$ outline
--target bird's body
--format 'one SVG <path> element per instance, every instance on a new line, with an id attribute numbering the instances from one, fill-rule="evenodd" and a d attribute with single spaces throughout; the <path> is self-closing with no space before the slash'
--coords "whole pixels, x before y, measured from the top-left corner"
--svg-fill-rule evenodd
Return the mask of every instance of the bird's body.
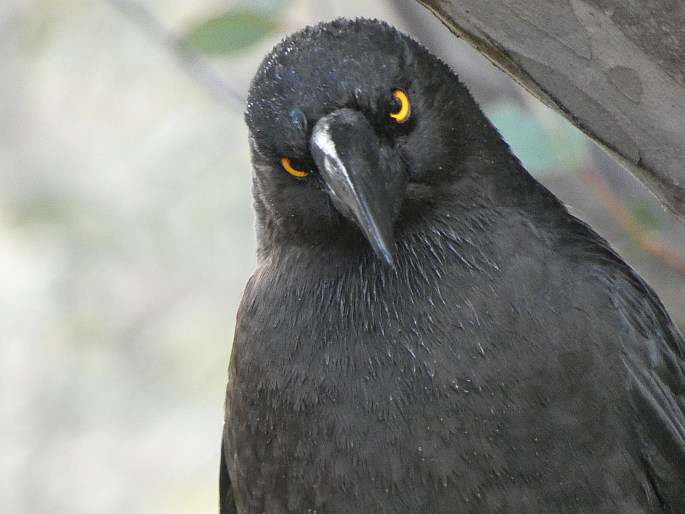
<path id="1" fill-rule="evenodd" d="M 222 512 L 415 513 L 482 512 L 685 512 L 685 374 L 683 340 L 652 290 L 587 226 L 570 215 L 560 202 L 526 173 L 449 69 L 414 42 L 379 22 L 338 20 L 287 38 L 265 61 L 253 82 L 247 116 L 251 131 L 260 264 L 247 286 L 239 312 L 229 372 L 222 464 Z M 281 156 L 304 163 L 305 175 L 297 176 L 279 166 Z M 411 101 L 411 111 L 391 102 L 398 89 Z M 355 49 L 366 57 L 355 61 Z"/>

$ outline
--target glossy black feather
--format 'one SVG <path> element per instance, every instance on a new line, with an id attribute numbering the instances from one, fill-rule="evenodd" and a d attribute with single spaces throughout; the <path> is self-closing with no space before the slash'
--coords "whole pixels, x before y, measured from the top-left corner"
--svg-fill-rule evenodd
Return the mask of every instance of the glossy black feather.
<path id="1" fill-rule="evenodd" d="M 417 44 L 381 22 L 340 20 L 298 32 L 280 44 L 265 60 L 253 81 L 246 118 L 251 136 L 259 266 L 246 287 L 239 313 L 229 370 L 221 478 L 222 512 L 416 513 L 487 512 L 685 512 L 685 343 L 652 290 L 596 233 L 569 214 L 561 203 L 522 168 L 451 70 Z M 383 159 L 378 173 L 407 175 L 406 193 L 396 199 L 394 268 L 381 261 L 354 222 L 337 212 L 309 151 L 309 136 L 320 118 L 340 108 L 362 111 L 378 135 L 373 142 Z M 401 87 L 413 102 L 410 122 L 397 127 L 387 120 L 388 92 Z M 312 174 L 303 181 L 288 175 L 278 164 L 284 155 L 309 164 Z"/>

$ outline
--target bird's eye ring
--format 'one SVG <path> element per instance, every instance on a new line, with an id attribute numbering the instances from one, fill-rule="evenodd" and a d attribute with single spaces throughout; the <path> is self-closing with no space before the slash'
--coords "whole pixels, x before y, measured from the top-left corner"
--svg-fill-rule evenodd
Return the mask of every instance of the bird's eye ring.
<path id="1" fill-rule="evenodd" d="M 396 122 L 401 123 L 405 122 L 409 117 L 411 113 L 411 106 L 407 95 L 402 89 L 395 89 L 392 91 L 393 99 L 393 108 L 389 116 L 394 119 Z"/>
<path id="2" fill-rule="evenodd" d="M 300 169 L 293 164 L 289 158 L 283 157 L 281 160 L 281 164 L 286 171 L 293 176 L 299 178 L 303 178 L 309 175 L 308 171 Z"/>

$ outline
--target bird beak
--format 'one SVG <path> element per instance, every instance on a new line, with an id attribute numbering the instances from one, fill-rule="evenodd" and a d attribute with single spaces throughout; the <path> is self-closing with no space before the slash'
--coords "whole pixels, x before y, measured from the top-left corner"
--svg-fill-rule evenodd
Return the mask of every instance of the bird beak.
<path id="1" fill-rule="evenodd" d="M 314 127 L 310 139 L 310 150 L 321 175 L 326 185 L 333 204 L 340 213 L 359 227 L 380 259 L 392 267 L 394 263 L 393 206 L 396 202 L 391 196 L 386 177 L 382 165 L 378 138 L 365 116 L 359 112 L 351 109 L 340 109 L 321 118 Z"/>

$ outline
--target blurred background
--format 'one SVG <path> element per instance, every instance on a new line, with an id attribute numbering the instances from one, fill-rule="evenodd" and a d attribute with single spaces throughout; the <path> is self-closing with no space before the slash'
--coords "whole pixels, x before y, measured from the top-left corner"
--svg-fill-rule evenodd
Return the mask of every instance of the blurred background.
<path id="1" fill-rule="evenodd" d="M 261 0 L 242 3 L 218 0 L 3 0 L 0 4 L 0 448 L 0 513 L 217 513 L 217 482 L 225 382 L 235 315 L 243 286 L 255 266 L 247 135 L 241 112 L 249 81 L 264 54 L 284 35 L 311 23 L 339 16 L 381 17 L 416 37 L 454 67 L 529 169 L 569 205 L 571 211 L 592 224 L 656 288 L 675 320 L 685 325 L 685 230 L 641 186 L 566 122 L 534 100 L 485 59 L 450 34 L 436 19 L 412 1 Z"/>

